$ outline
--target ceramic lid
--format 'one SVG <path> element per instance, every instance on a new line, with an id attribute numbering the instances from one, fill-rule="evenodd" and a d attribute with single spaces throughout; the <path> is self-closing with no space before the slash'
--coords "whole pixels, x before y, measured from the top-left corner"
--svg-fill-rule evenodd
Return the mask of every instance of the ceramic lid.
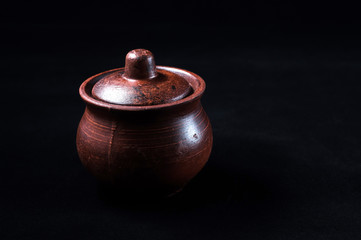
<path id="1" fill-rule="evenodd" d="M 141 106 L 155 105 L 173 102 L 184 98 L 192 92 L 192 88 L 187 80 L 179 74 L 162 69 L 156 67 L 153 55 L 150 51 L 143 49 L 136 49 L 129 52 L 126 57 L 125 63 L 125 67 L 102 77 L 93 87 L 92 92 L 93 97 L 106 102 L 120 105 Z"/>

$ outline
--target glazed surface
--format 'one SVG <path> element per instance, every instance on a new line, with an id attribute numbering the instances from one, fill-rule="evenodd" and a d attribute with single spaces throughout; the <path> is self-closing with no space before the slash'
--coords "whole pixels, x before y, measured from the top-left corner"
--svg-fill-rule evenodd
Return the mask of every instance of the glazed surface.
<path id="1" fill-rule="evenodd" d="M 145 191 L 160 192 L 166 194 L 172 193 L 180 189 L 202 169 L 209 157 L 212 146 L 212 132 L 210 122 L 198 99 L 190 104 L 169 109 L 164 109 L 149 111 L 132 112 L 122 111 L 109 111 L 88 105 L 80 122 L 77 134 L 77 146 L 79 155 L 82 162 L 99 180 L 125 189 L 143 192 Z"/>

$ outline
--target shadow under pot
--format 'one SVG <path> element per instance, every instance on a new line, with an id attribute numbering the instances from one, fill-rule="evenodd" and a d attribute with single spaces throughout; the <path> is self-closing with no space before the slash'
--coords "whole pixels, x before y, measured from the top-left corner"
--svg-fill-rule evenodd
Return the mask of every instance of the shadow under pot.
<path id="1" fill-rule="evenodd" d="M 201 104 L 200 100 L 205 88 L 205 83 L 203 79 L 192 72 L 172 67 L 156 66 L 151 52 L 143 49 L 131 50 L 127 55 L 125 67 L 104 72 L 91 77 L 82 83 L 79 90 L 80 95 L 86 103 L 86 108 L 78 127 L 76 143 L 79 156 L 84 166 L 102 183 L 111 187 L 121 194 L 130 193 L 160 196 L 169 196 L 181 190 L 205 165 L 210 155 L 213 141 L 211 124 Z"/>

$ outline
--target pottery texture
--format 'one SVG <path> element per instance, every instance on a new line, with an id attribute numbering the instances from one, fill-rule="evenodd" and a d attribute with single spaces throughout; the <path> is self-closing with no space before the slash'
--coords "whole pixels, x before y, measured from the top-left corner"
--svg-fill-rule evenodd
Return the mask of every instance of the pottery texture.
<path id="1" fill-rule="evenodd" d="M 113 104 L 102 101 L 93 97 L 91 93 L 93 86 L 105 75 L 117 71 L 123 71 L 123 69 L 115 69 L 97 75 L 86 80 L 80 88 L 80 94 L 86 103 L 86 108 L 78 127 L 77 136 L 77 149 L 83 165 L 96 177 L 102 182 L 130 192 L 150 192 L 155 194 L 166 195 L 179 191 L 201 170 L 206 163 L 211 153 L 213 138 L 211 124 L 201 104 L 200 100 L 205 88 L 204 81 L 197 75 L 184 70 L 167 67 L 156 67 L 164 70 L 176 72 L 186 78 L 193 89 L 193 93 L 181 100 L 165 104 L 146 106 L 130 106 Z"/>

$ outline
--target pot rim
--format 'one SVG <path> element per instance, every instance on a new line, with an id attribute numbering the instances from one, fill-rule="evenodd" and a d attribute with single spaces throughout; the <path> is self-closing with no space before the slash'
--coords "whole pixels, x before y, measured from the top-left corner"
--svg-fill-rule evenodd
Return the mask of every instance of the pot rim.
<path id="1" fill-rule="evenodd" d="M 185 104 L 194 101 L 202 96 L 205 90 L 206 85 L 204 80 L 198 75 L 190 71 L 178 68 L 165 66 L 158 66 L 155 68 L 165 70 L 173 72 L 173 73 L 182 75 L 188 82 L 192 86 L 193 91 L 190 95 L 182 99 L 172 102 L 163 104 L 153 105 L 140 106 L 124 105 L 115 104 L 96 99 L 92 96 L 91 91 L 95 83 L 100 80 L 103 75 L 111 73 L 117 71 L 123 71 L 125 67 L 121 68 L 118 68 L 105 71 L 90 77 L 84 81 L 81 85 L 79 89 L 79 93 L 81 97 L 87 104 L 91 104 L 102 108 L 106 108 L 110 110 L 133 111 L 137 111 L 154 110 L 168 108 Z"/>

